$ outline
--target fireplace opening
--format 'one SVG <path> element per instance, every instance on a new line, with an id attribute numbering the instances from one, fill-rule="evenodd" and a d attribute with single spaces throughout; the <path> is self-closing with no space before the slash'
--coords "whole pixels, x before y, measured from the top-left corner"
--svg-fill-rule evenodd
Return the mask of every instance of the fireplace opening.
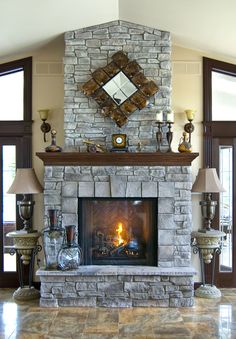
<path id="1" fill-rule="evenodd" d="M 79 243 L 83 251 L 84 257 L 83 263 L 86 265 L 142 265 L 157 266 L 157 199 L 151 198 L 79 198 L 79 220 L 78 235 Z"/>

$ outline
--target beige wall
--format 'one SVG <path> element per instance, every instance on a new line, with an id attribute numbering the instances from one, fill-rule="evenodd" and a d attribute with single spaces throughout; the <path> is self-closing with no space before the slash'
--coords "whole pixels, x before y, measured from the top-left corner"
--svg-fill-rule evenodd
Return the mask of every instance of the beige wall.
<path id="1" fill-rule="evenodd" d="M 193 120 L 195 129 L 192 135 L 192 152 L 199 152 L 199 157 L 194 160 L 192 164 L 192 168 L 193 180 L 194 180 L 200 167 L 202 167 L 202 132 L 203 111 L 202 109 L 203 105 L 202 98 L 202 57 L 200 53 L 190 50 L 175 46 L 174 45 L 172 52 L 172 65 L 173 69 L 172 78 L 172 106 L 175 113 L 175 123 L 174 127 L 175 135 L 174 141 L 175 149 L 177 152 L 177 147 L 184 128 L 184 124 L 187 122 L 184 110 L 190 108 L 196 110 L 194 122 Z M 198 229 L 201 224 L 201 219 L 199 207 L 199 203 L 200 197 L 196 195 L 192 197 L 193 207 L 193 229 Z"/>
<path id="2" fill-rule="evenodd" d="M 39 50 L 32 54 L 33 58 L 33 98 L 32 117 L 34 122 L 33 125 L 33 165 L 40 181 L 43 183 L 43 162 L 34 154 L 37 152 L 41 152 L 50 144 L 51 138 L 50 133 L 47 134 L 47 142 L 45 144 L 43 140 L 43 135 L 40 129 L 40 126 L 42 122 L 39 117 L 38 110 L 44 108 L 50 109 L 48 123 L 50 123 L 52 128 L 57 129 L 57 144 L 63 147 L 64 139 L 64 130 L 63 126 L 64 118 L 64 88 L 63 67 L 64 45 L 64 38 L 62 35 L 52 43 Z M 35 196 L 36 206 L 34 213 L 34 228 L 41 229 L 43 226 L 43 220 L 44 216 L 43 209 L 43 195 L 41 194 Z"/>
<path id="3" fill-rule="evenodd" d="M 48 122 L 57 130 L 57 144 L 63 147 L 63 101 L 64 97 L 63 88 L 63 66 L 64 44 L 63 37 L 61 36 L 48 45 L 41 49 L 26 55 L 14 56 L 14 60 L 32 55 L 33 57 L 33 113 L 33 165 L 40 180 L 43 184 L 43 163 L 34 154 L 43 150 L 50 142 L 50 135 L 47 136 L 48 142 L 44 143 L 42 134 L 40 130 L 41 122 L 37 110 L 43 108 L 47 108 L 51 110 Z M 173 129 L 174 133 L 173 146 L 173 150 L 177 151 L 179 140 L 182 134 L 184 125 L 187 121 L 183 112 L 186 108 L 191 108 L 196 110 L 196 114 L 194 122 L 195 130 L 192 137 L 193 151 L 200 154 L 198 158 L 193 161 L 192 171 L 194 180 L 198 170 L 202 165 L 202 122 L 203 118 L 202 103 L 202 53 L 173 45 L 172 56 L 173 69 L 172 86 L 172 107 L 175 113 L 175 123 Z M 34 228 L 40 230 L 43 226 L 43 194 L 35 195 L 36 205 L 34 215 Z M 193 196 L 193 228 L 197 230 L 201 225 L 201 220 L 199 204 L 200 196 Z M 197 256 L 193 256 L 193 265 L 199 271 L 198 260 Z M 225 60 L 223 61 L 235 62 L 235 60 Z M 217 56 L 208 56 L 217 59 Z M 194 280 L 199 281 L 198 276 Z M 5 62 L 10 59 L 0 61 Z"/>
<path id="4" fill-rule="evenodd" d="M 202 167 L 202 127 L 203 115 L 202 106 L 203 108 L 202 99 L 202 57 L 200 53 L 190 50 L 175 46 L 172 48 L 172 66 L 173 70 L 172 75 L 172 106 L 175 113 L 175 123 L 174 128 L 175 134 L 174 143 L 176 152 L 178 144 L 183 131 L 184 124 L 187 122 L 184 110 L 190 108 L 196 110 L 194 122 L 193 120 L 195 129 L 192 135 L 192 152 L 199 152 L 199 157 L 194 160 L 192 164 L 192 168 L 193 180 L 194 180 L 200 167 Z M 201 216 L 199 203 L 200 199 L 200 195 L 192 195 L 193 229 L 196 230 L 200 228 L 201 224 Z M 192 263 L 198 272 L 200 271 L 199 266 L 199 261 L 198 256 L 192 254 Z M 200 281 L 199 273 L 195 278 L 195 281 Z"/>

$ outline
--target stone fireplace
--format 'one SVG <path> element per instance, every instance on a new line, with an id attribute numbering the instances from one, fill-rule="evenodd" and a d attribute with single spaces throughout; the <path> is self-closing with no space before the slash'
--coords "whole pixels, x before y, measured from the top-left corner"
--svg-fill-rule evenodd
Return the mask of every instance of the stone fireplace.
<path id="1" fill-rule="evenodd" d="M 45 166 L 45 208 L 54 207 L 61 208 L 63 216 L 63 225 L 74 224 L 78 226 L 79 215 L 78 198 L 133 198 L 137 199 L 146 198 L 155 198 L 157 202 L 157 233 L 157 240 L 158 245 L 156 261 L 153 266 L 101 265 L 84 265 L 76 271 L 46 271 L 42 269 L 38 271 L 41 281 L 41 306 L 102 306 L 119 307 L 142 306 L 169 306 L 176 307 L 193 305 L 193 276 L 195 272 L 191 267 L 191 249 L 190 245 L 191 221 L 191 166 L 61 166 Z"/>
<path id="2" fill-rule="evenodd" d="M 65 33 L 65 148 L 67 152 L 57 153 L 37 153 L 45 164 L 44 187 L 45 214 L 49 208 L 62 209 L 63 225 L 75 224 L 78 229 L 80 243 L 89 235 L 81 225 L 86 221 L 84 215 L 84 203 L 90 201 L 91 205 L 85 207 L 96 214 L 87 216 L 87 223 L 91 224 L 92 220 L 95 228 L 89 231 L 96 238 L 89 251 L 84 243 L 85 261 L 78 270 L 68 271 L 48 271 L 41 269 L 37 272 L 41 281 L 41 305 L 47 307 L 70 306 L 97 306 L 116 307 L 149 306 L 176 307 L 193 305 L 193 279 L 194 271 L 191 266 L 191 256 L 190 237 L 192 224 L 191 201 L 191 162 L 197 154 L 156 153 L 156 128 L 155 121 L 156 111 L 159 107 L 165 112 L 170 106 L 171 79 L 170 62 L 170 33 L 122 21 L 113 22 Z M 111 135 L 120 131 L 113 121 L 101 115 L 98 105 L 91 99 L 84 96 L 79 89 L 81 84 L 88 80 L 92 71 L 107 64 L 111 55 L 118 50 L 124 50 L 130 59 L 136 59 L 143 69 L 145 76 L 149 77 L 157 83 L 160 90 L 151 100 L 149 107 L 133 113 L 128 122 L 122 129 L 122 133 L 127 133 L 129 153 L 122 153 L 87 154 L 83 139 L 91 139 L 97 141 L 107 148 L 111 149 Z M 144 216 L 144 209 L 133 209 L 126 215 L 122 214 L 112 227 L 118 229 L 121 222 L 126 231 L 121 232 L 123 241 L 119 244 L 117 234 L 107 229 L 109 222 L 103 225 L 93 204 L 105 201 L 118 204 L 103 210 L 103 216 L 108 209 L 122 209 L 118 202 L 125 201 L 138 205 L 143 201 L 151 201 L 152 206 Z M 135 217 L 141 219 L 141 226 L 134 222 Z M 124 257 L 133 257 L 131 261 L 124 261 Z M 116 218 L 108 212 L 108 219 Z M 121 250 L 121 257 L 117 256 L 117 249 Z M 128 214 L 133 216 L 127 223 Z M 140 228 L 146 229 L 140 235 Z M 147 234 L 151 240 L 146 242 Z M 143 254 L 148 247 L 150 251 Z"/>

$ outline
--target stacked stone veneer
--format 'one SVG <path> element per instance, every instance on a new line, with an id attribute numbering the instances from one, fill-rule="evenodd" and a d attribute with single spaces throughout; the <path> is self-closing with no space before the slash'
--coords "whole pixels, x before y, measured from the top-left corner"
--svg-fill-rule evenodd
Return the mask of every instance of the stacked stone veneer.
<path id="1" fill-rule="evenodd" d="M 63 225 L 72 224 L 78 225 L 78 197 L 134 197 L 138 198 L 145 197 L 157 197 L 157 225 L 158 243 L 156 267 L 122 267 L 90 266 L 82 266 L 76 271 L 67 272 L 51 271 L 38 271 L 41 278 L 41 306 L 67 306 L 74 305 L 87 306 L 91 305 L 104 306 L 186 306 L 192 305 L 193 299 L 193 271 L 190 266 L 191 249 L 190 244 L 191 222 L 191 166 L 112 166 L 106 167 L 84 166 L 45 166 L 45 214 L 48 208 L 58 208 L 62 210 L 63 220 Z"/>
<path id="2" fill-rule="evenodd" d="M 116 21 L 108 23 L 85 28 L 65 33 L 64 84 L 65 88 L 64 107 L 64 119 L 65 145 L 66 149 L 74 150 L 87 151 L 83 141 L 85 139 L 92 139 L 111 149 L 111 137 L 112 133 L 122 132 L 127 134 L 128 139 L 129 151 L 135 151 L 139 143 L 141 143 L 143 151 L 156 151 L 156 137 L 155 139 L 156 128 L 155 121 L 157 109 L 161 109 L 165 112 L 170 106 L 171 80 L 171 67 L 170 56 L 171 50 L 170 33 L 147 27 L 123 21 Z M 128 56 L 130 60 L 136 60 L 141 66 L 146 77 L 155 81 L 159 87 L 159 91 L 155 96 L 150 99 L 151 105 L 141 111 L 137 110 L 130 116 L 126 125 L 119 129 L 111 119 L 105 117 L 101 114 L 101 110 L 94 99 L 86 97 L 80 90 L 80 86 L 91 78 L 91 73 L 98 68 L 106 66 L 111 60 L 111 56 L 118 50 L 124 51 Z"/>
<path id="3" fill-rule="evenodd" d="M 40 305 L 46 307 L 70 306 L 95 307 L 156 307 L 184 307 L 193 305 L 193 288 L 192 277 L 193 271 L 188 268 L 177 269 L 173 270 L 169 269 L 161 269 L 153 267 L 138 267 L 91 266 L 87 267 L 82 267 L 77 271 L 60 272 L 56 271 L 48 271 L 38 270 L 41 280 L 41 294 Z"/>
<path id="4" fill-rule="evenodd" d="M 190 266 L 191 251 L 190 246 L 191 220 L 191 168 L 187 166 L 99 166 L 45 166 L 45 215 L 50 207 L 62 209 L 63 225 L 73 224 L 78 225 L 78 197 L 134 197 L 138 198 L 145 197 L 157 198 L 157 228 L 158 242 L 156 267 L 140 266 L 81 266 L 78 270 L 65 272 L 38 270 L 41 282 L 41 305 L 46 307 L 69 306 L 103 306 L 112 307 L 153 306 L 174 307 L 193 305 L 193 270 Z M 65 74 L 64 78 L 65 90 L 65 113 L 64 118 L 65 146 L 67 150 L 87 151 L 83 139 L 91 139 L 111 149 L 111 134 L 119 132 L 127 134 L 129 151 L 137 151 L 137 147 L 141 142 L 141 151 L 156 152 L 156 129 L 155 120 L 157 108 L 165 111 L 170 108 L 171 80 L 171 67 L 170 56 L 171 50 L 170 33 L 123 21 L 116 21 L 65 33 Z M 100 109 L 94 100 L 83 95 L 79 86 L 89 80 L 93 71 L 100 67 L 106 66 L 111 60 L 111 56 L 118 50 L 126 52 L 130 60 L 136 60 L 143 69 L 144 75 L 157 83 L 159 90 L 151 100 L 151 105 L 141 111 L 137 110 L 130 116 L 126 125 L 119 130 L 112 120 L 103 116 Z"/>

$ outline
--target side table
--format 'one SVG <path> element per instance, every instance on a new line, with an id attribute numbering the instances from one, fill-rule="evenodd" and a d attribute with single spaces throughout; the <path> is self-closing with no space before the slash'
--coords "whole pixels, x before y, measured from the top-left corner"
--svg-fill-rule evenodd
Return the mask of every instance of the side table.
<path id="1" fill-rule="evenodd" d="M 13 294 L 14 299 L 19 300 L 31 300 L 36 299 L 40 297 L 40 292 L 32 286 L 33 281 L 34 263 L 36 254 L 42 249 L 41 245 L 38 245 L 38 240 L 42 233 L 36 232 L 28 233 L 25 231 L 21 230 L 8 233 L 6 236 L 13 239 L 14 244 L 10 250 L 10 254 L 13 255 L 16 253 L 17 258 L 17 262 L 18 274 L 20 286 Z M 23 265 L 29 265 L 28 285 L 24 286 L 23 273 Z"/>

